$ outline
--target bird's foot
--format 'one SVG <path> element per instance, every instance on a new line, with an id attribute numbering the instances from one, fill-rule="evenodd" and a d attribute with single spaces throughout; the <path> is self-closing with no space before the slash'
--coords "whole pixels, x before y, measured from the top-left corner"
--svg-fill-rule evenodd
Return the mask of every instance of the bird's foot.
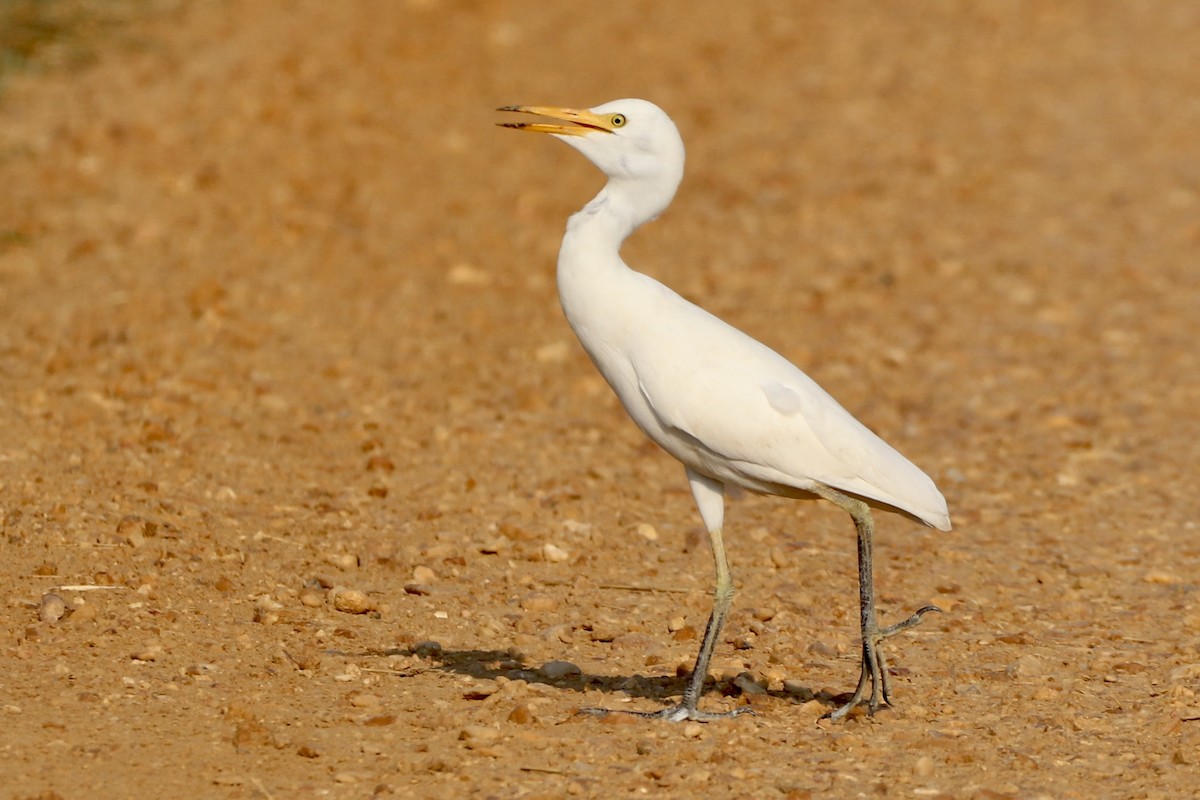
<path id="1" fill-rule="evenodd" d="M 650 712 L 620 709 L 609 709 L 590 707 L 581 709 L 576 713 L 596 716 L 602 718 L 612 714 L 624 714 L 646 719 L 660 719 L 672 722 L 691 721 L 708 722 L 738 716 L 744 714 L 755 714 L 749 706 L 742 706 L 726 712 L 706 712 L 684 704 L 680 704 L 662 709 L 658 711 Z"/>
<path id="2" fill-rule="evenodd" d="M 929 605 L 920 609 L 908 618 L 884 629 L 880 629 L 872 623 L 863 634 L 863 648 L 862 669 L 857 687 L 849 701 L 824 717 L 837 722 L 845 718 L 851 710 L 862 702 L 869 683 L 872 689 L 868 703 L 868 713 L 873 715 L 883 705 L 892 705 L 890 687 L 890 678 L 885 654 L 879 646 L 883 640 L 906 630 L 920 623 L 924 615 L 932 611 L 942 612 L 937 606 Z"/>
<path id="3" fill-rule="evenodd" d="M 933 605 L 928 605 L 919 609 L 908 618 L 900 622 L 886 628 L 879 632 L 879 639 L 882 640 L 915 626 L 921 622 L 925 614 L 932 612 L 943 613 L 939 606 Z"/>

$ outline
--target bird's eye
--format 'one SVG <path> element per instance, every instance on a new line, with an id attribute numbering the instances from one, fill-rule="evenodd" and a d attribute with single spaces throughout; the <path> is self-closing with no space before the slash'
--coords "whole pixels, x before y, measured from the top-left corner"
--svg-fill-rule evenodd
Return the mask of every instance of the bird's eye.
<path id="1" fill-rule="evenodd" d="M 610 118 L 610 123 L 613 128 L 619 128 L 625 125 L 627 121 L 626 117 L 622 114 L 613 114 Z"/>

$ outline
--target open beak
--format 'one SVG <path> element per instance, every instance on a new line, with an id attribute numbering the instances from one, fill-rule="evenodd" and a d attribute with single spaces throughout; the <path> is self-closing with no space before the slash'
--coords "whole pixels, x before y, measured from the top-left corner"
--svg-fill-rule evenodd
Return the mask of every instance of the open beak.
<path id="1" fill-rule="evenodd" d="M 524 106 L 512 105 L 498 108 L 498 111 L 531 114 L 560 121 L 555 123 L 547 122 L 502 122 L 497 124 L 501 126 L 520 130 L 566 136 L 581 136 L 596 132 L 612 133 L 613 129 L 608 116 L 603 117 L 585 109 L 575 109 L 545 106 Z"/>

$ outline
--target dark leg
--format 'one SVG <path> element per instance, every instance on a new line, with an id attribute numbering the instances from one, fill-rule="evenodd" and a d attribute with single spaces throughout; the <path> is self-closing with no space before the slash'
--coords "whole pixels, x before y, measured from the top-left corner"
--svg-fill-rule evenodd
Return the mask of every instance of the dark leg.
<path id="1" fill-rule="evenodd" d="M 820 487 L 814 492 L 850 513 L 856 525 L 858 541 L 860 612 L 860 624 L 862 640 L 861 673 L 855 692 L 848 702 L 828 715 L 832 720 L 842 720 L 864 697 L 869 682 L 872 690 L 868 706 L 872 714 L 883 705 L 891 705 L 890 678 L 885 654 L 879 646 L 883 640 L 918 624 L 926 613 L 941 610 L 934 606 L 925 606 L 904 621 L 883 629 L 878 626 L 874 597 L 873 564 L 873 520 L 869 507 L 863 502 L 826 487 Z"/>

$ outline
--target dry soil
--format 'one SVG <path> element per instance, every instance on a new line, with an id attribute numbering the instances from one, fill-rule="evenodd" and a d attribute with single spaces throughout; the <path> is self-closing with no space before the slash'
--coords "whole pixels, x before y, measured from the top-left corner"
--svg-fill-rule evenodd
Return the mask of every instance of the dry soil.
<path id="1" fill-rule="evenodd" d="M 1200 790 L 1200 504 L 1194 484 L 1200 452 L 1200 5 L 1192 2 L 645 2 L 199 0 L 145 5 L 86 64 L 9 76 L 0 101 L 0 792 L 7 798 L 641 797 L 1183 798 Z M 897 706 L 835 725 L 820 719 L 857 678 L 853 526 L 829 505 L 747 496 L 730 504 L 726 535 L 739 592 L 703 704 L 712 710 L 750 704 L 757 714 L 704 725 L 579 716 L 581 706 L 657 709 L 677 697 L 710 605 L 711 562 L 680 467 L 639 435 L 586 359 L 558 311 L 552 270 L 563 223 L 602 183 L 596 170 L 560 143 L 493 127 L 502 103 L 589 105 L 624 96 L 649 97 L 674 115 L 689 147 L 689 171 L 674 207 L 626 245 L 627 260 L 781 351 L 934 477 L 947 496 L 956 528 L 943 534 L 890 514 L 879 516 L 877 575 L 885 621 L 932 601 L 946 612 L 890 644 Z"/>

